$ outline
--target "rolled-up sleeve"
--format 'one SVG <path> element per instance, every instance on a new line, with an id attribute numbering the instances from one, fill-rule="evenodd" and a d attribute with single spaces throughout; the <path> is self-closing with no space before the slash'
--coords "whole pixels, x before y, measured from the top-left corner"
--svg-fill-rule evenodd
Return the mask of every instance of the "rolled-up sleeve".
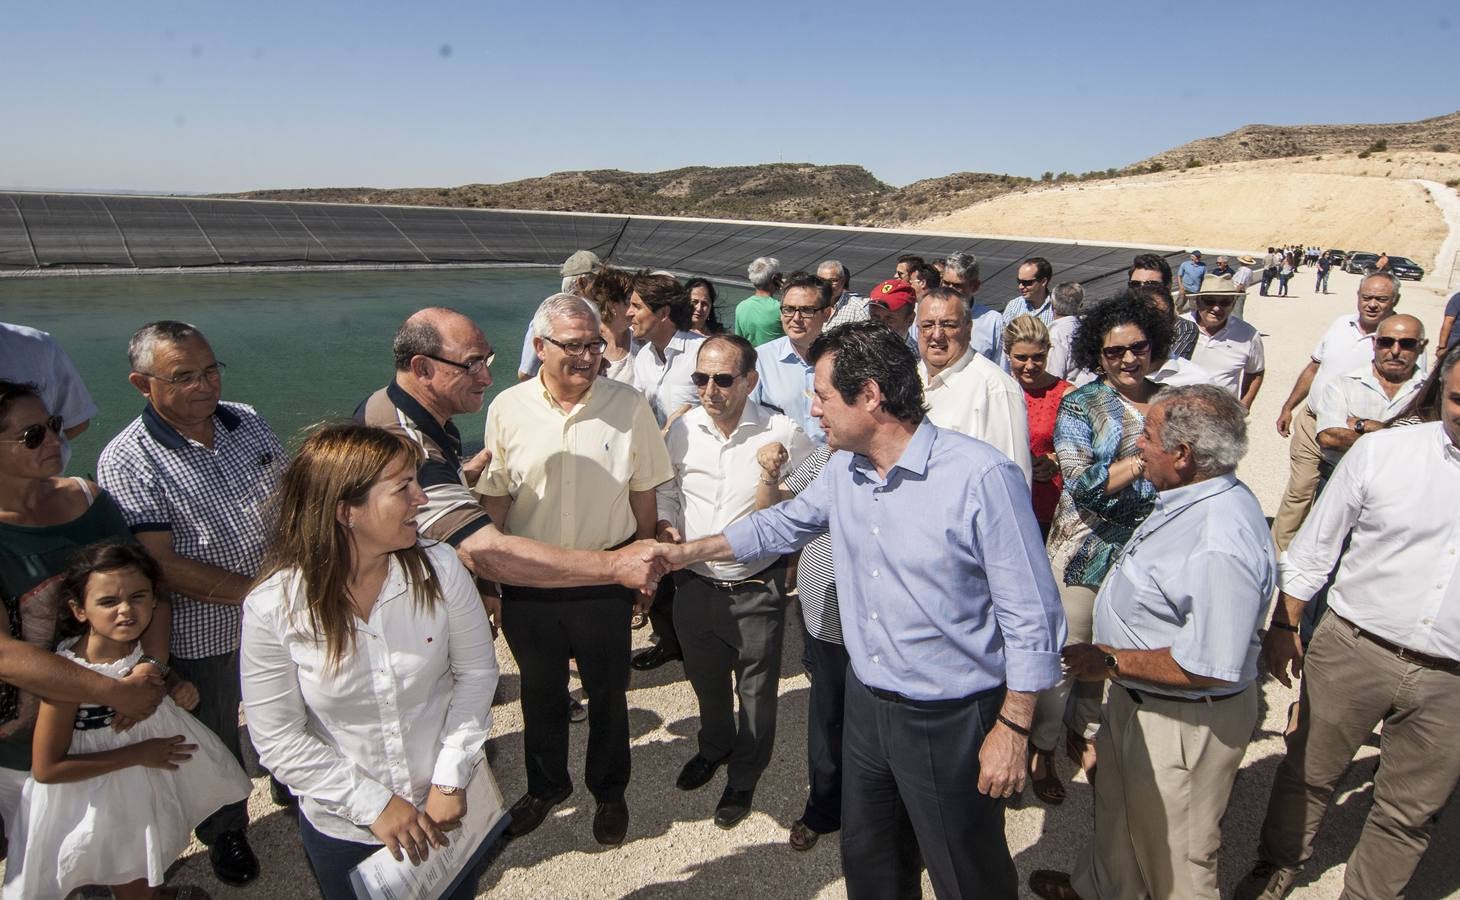
<path id="1" fill-rule="evenodd" d="M 737 560 L 743 562 L 774 554 L 785 554 L 797 550 L 828 530 L 831 499 L 827 469 L 804 490 L 794 497 L 767 509 L 758 511 L 731 524 L 724 533 Z"/>
<path id="2" fill-rule="evenodd" d="M 490 624 L 472 579 L 455 556 L 445 557 L 438 555 L 432 559 L 442 580 L 448 621 L 448 644 L 449 662 L 454 684 L 442 729 L 441 747 L 433 770 L 432 783 L 463 788 L 483 752 L 482 748 L 490 733 L 492 700 L 499 678 L 499 668 L 491 636 Z"/>
<path id="3" fill-rule="evenodd" d="M 971 484 L 971 541 L 976 557 L 983 561 L 995 618 L 1003 640 L 1007 686 L 1013 691 L 1036 692 L 1054 686 L 1061 678 L 1060 650 L 1066 640 L 1066 620 L 1021 470 L 1011 462 L 994 466 Z"/>
<path id="4" fill-rule="evenodd" d="M 296 665 L 284 642 L 285 625 L 280 614 L 264 607 L 281 608 L 276 599 L 266 596 L 276 590 L 277 581 L 257 587 L 245 600 L 240 655 L 242 697 L 250 736 L 264 768 L 295 792 L 315 800 L 356 825 L 367 829 L 382 813 L 393 795 L 392 789 L 370 778 L 358 766 L 311 733 L 307 709 L 299 685 Z"/>
<path id="5" fill-rule="evenodd" d="M 1322 588 L 1338 560 L 1344 541 L 1356 523 L 1363 504 L 1363 484 L 1372 442 L 1358 441 L 1342 458 L 1300 530 L 1279 560 L 1280 590 L 1297 600 L 1307 602 Z"/>

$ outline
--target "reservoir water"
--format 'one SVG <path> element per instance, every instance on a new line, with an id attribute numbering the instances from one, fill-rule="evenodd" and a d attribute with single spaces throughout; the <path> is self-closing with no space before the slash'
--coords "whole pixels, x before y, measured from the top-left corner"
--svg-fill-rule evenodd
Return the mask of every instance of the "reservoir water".
<path id="1" fill-rule="evenodd" d="M 0 320 L 35 327 L 53 334 L 76 363 L 100 411 L 89 429 L 74 442 L 69 473 L 92 474 L 102 446 L 142 410 L 143 397 L 127 382 L 126 344 L 134 329 L 151 320 L 176 318 L 196 325 L 209 338 L 217 358 L 227 364 L 223 399 L 252 404 L 287 444 L 300 430 L 325 418 L 349 416 L 360 401 L 392 378 L 391 341 L 398 326 L 413 310 L 432 305 L 449 306 L 470 316 L 482 327 L 496 354 L 487 401 L 515 382 L 523 334 L 534 309 L 561 284 L 556 268 L 392 271 L 247 273 L 23 278 L 0 279 Z M 484 411 L 456 419 L 466 444 L 480 446 L 484 422 Z M 720 319 L 748 290 L 720 285 Z"/>

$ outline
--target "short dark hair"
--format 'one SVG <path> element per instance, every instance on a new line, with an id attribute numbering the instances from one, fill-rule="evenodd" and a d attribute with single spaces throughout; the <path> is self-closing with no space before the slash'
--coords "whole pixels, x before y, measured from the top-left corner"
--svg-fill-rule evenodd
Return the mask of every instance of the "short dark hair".
<path id="1" fill-rule="evenodd" d="M 637 293 L 646 307 L 656 312 L 668 308 L 670 318 L 677 329 L 683 330 L 691 324 L 692 316 L 688 290 L 675 278 L 669 274 L 655 273 L 645 269 L 635 274 L 630 293 Z"/>
<path id="2" fill-rule="evenodd" d="M 930 264 L 923 264 L 916 267 L 913 271 L 924 283 L 927 288 L 932 289 L 937 288 L 941 286 L 942 278 L 941 274 L 937 268 Z"/>
<path id="3" fill-rule="evenodd" d="M 925 265 L 925 260 L 920 256 L 909 254 L 905 254 L 898 257 L 897 264 L 908 264 L 910 271 Z"/>
<path id="4" fill-rule="evenodd" d="M 12 407 L 17 400 L 28 397 L 41 401 L 38 385 L 30 382 L 22 382 L 0 379 L 0 428 L 5 425 L 9 414 Z"/>
<path id="5" fill-rule="evenodd" d="M 1033 265 L 1036 269 L 1036 278 L 1048 281 L 1052 278 L 1053 272 L 1052 264 L 1045 258 L 1036 256 L 1025 259 L 1020 265 L 1020 269 L 1025 265 Z"/>
<path id="6" fill-rule="evenodd" d="M 728 344 L 737 351 L 739 363 L 738 367 L 738 374 L 744 376 L 756 368 L 757 354 L 755 347 L 744 337 L 731 333 L 718 333 L 710 336 L 701 342 L 697 352 L 701 353 L 713 344 Z"/>
<path id="7" fill-rule="evenodd" d="M 824 307 L 833 301 L 831 283 L 813 274 L 803 271 L 798 271 L 793 273 L 784 280 L 780 290 L 781 297 L 784 298 L 785 294 L 792 289 L 810 289 L 816 291 L 820 299 L 818 305 Z"/>
<path id="8" fill-rule="evenodd" d="M 696 288 L 703 287 L 708 291 L 710 302 L 710 312 L 706 322 L 706 329 L 709 334 L 714 335 L 724 333 L 726 329 L 718 316 L 718 295 L 714 285 L 709 279 L 702 277 L 694 277 L 685 282 L 685 290 L 687 295 L 691 295 Z"/>
<path id="9" fill-rule="evenodd" d="M 438 329 L 430 322 L 429 318 L 423 316 L 418 319 L 408 318 L 398 331 L 393 342 L 393 354 L 395 369 L 402 372 L 410 369 L 411 360 L 417 356 L 440 356 L 443 348 L 443 339 Z"/>
<path id="10" fill-rule="evenodd" d="M 827 353 L 835 354 L 831 374 L 832 384 L 845 403 L 853 403 L 869 379 L 877 384 L 883 395 L 882 409 L 899 420 L 911 423 L 920 422 L 926 414 L 922 383 L 918 369 L 918 357 L 907 345 L 906 338 L 879 322 L 865 320 L 843 324 L 821 334 L 812 344 L 808 358 L 813 365 Z"/>
<path id="11" fill-rule="evenodd" d="M 1140 329 L 1150 343 L 1151 359 L 1163 359 L 1169 354 L 1173 327 L 1171 321 L 1158 313 L 1144 297 L 1128 290 L 1081 315 L 1071 349 L 1072 358 L 1077 366 L 1097 373 L 1101 371 L 1102 350 L 1106 334 L 1117 326 L 1132 325 Z"/>
<path id="12" fill-rule="evenodd" d="M 1128 277 L 1137 269 L 1160 271 L 1162 282 L 1169 287 L 1172 283 L 1173 274 L 1170 265 L 1164 257 L 1154 254 L 1141 254 L 1134 257 L 1132 264 L 1127 273 Z"/>

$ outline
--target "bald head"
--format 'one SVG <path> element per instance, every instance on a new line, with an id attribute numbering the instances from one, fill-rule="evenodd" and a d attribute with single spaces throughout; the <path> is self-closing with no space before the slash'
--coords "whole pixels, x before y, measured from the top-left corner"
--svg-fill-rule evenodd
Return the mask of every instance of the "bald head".
<path id="1" fill-rule="evenodd" d="M 1417 317 L 1406 314 L 1394 314 L 1379 323 L 1375 333 L 1373 365 L 1376 372 L 1382 379 L 1394 383 L 1403 383 L 1414 377 L 1426 345 L 1424 326 Z"/>
<path id="2" fill-rule="evenodd" d="M 441 356 L 444 344 L 462 342 L 481 335 L 480 329 L 465 315 L 446 307 L 428 307 L 417 311 L 407 318 L 395 336 L 393 347 L 394 363 L 397 371 L 409 371 L 412 358 L 418 356 Z"/>
<path id="3" fill-rule="evenodd" d="M 1379 324 L 1377 331 L 1378 336 L 1407 337 L 1425 338 L 1425 330 L 1422 321 L 1413 315 L 1405 314 L 1394 314 Z"/>

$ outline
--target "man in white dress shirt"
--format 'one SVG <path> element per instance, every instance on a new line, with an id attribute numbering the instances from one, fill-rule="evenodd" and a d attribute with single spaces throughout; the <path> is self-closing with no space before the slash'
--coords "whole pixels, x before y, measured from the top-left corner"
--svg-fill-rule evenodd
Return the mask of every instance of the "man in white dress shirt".
<path id="1" fill-rule="evenodd" d="M 1290 474 L 1283 499 L 1274 518 L 1273 535 L 1278 552 L 1282 552 L 1290 543 L 1311 507 L 1318 484 L 1321 455 L 1316 439 L 1316 402 L 1330 380 L 1369 363 L 1373 354 L 1373 338 L 1380 323 L 1393 314 L 1400 297 L 1399 280 L 1389 272 L 1377 272 L 1364 278 L 1357 291 L 1357 311 L 1335 319 L 1313 352 L 1310 362 L 1300 373 L 1278 416 L 1277 429 L 1282 436 L 1290 437 Z M 1300 407 L 1309 398 L 1312 403 Z"/>
<path id="2" fill-rule="evenodd" d="M 1345 456 L 1280 563 L 1280 597 L 1264 647 L 1268 670 L 1288 685 L 1288 669 L 1302 673 L 1303 708 L 1275 778 L 1258 850 L 1260 861 L 1236 894 L 1241 897 L 1281 898 L 1287 894 L 1311 854 L 1314 836 L 1340 777 L 1377 723 L 1383 723 L 1380 763 L 1374 777 L 1374 804 L 1344 872 L 1344 898 L 1400 897 L 1426 849 L 1435 820 L 1460 780 L 1460 646 L 1460 451 L 1460 354 L 1450 354 L 1441 365 L 1440 421 L 1382 431 L 1358 441 Z M 1305 653 L 1296 632 L 1305 602 L 1321 588 L 1337 560 L 1339 570 L 1329 594 L 1329 607 Z M 1345 536 L 1351 545 L 1338 561 Z"/>
<path id="3" fill-rule="evenodd" d="M 930 291 L 918 305 L 917 326 L 922 378 L 928 419 L 934 424 L 983 440 L 1012 460 L 1022 469 L 1027 483 L 1032 481 L 1032 468 L 1027 415 L 1022 389 L 1012 377 L 970 346 L 973 323 L 967 301 L 955 290 L 941 287 Z"/>
<path id="4" fill-rule="evenodd" d="M 696 345 L 704 338 L 689 331 L 692 312 L 688 291 L 672 275 L 640 273 L 634 280 L 628 307 L 632 336 L 643 344 L 633 360 L 635 385 L 646 396 L 661 428 L 670 419 L 699 401 L 689 376 L 694 366 Z"/>
<path id="5" fill-rule="evenodd" d="M 1331 476 L 1333 468 L 1360 436 L 1380 430 L 1413 400 L 1424 384 L 1426 373 L 1420 365 L 1426 344 L 1423 323 L 1413 315 L 1397 314 L 1381 322 L 1374 337 L 1373 362 L 1331 380 L 1315 403 L 1317 438 L 1326 465 L 1320 465 L 1320 475 Z"/>
<path id="6" fill-rule="evenodd" d="M 754 789 L 773 752 L 785 613 L 786 558 L 772 555 L 744 562 L 701 562 L 676 574 L 677 598 L 675 621 L 687 676 L 695 691 L 701 711 L 697 753 L 684 766 L 676 782 L 681 790 L 695 790 L 707 783 L 721 764 L 727 765 L 727 784 L 713 816 L 718 827 L 732 828 L 749 814 Z M 717 534 L 746 514 L 778 503 L 781 466 L 798 466 L 814 446 L 796 422 L 748 399 L 757 382 L 755 348 L 742 337 L 718 334 L 701 343 L 693 376 L 702 404 L 673 423 L 666 438 L 675 477 L 657 488 L 658 534 L 662 541 L 677 543 Z"/>
<path id="7" fill-rule="evenodd" d="M 1265 363 L 1263 342 L 1256 328 L 1234 314 L 1237 298 L 1231 294 L 1191 294 L 1195 308 L 1183 316 L 1197 325 L 1197 344 L 1191 360 L 1212 374 L 1211 382 L 1227 390 L 1237 397 L 1244 407 L 1250 410 L 1264 379 Z"/>
<path id="8" fill-rule="evenodd" d="M 1079 316 L 1085 309 L 1085 295 L 1083 286 L 1076 282 L 1067 282 L 1056 285 L 1053 291 L 1051 305 L 1054 317 L 1049 326 L 1050 344 L 1046 369 L 1057 377 L 1071 380 L 1074 373 L 1071 358 L 1071 348 L 1079 323 Z"/>

